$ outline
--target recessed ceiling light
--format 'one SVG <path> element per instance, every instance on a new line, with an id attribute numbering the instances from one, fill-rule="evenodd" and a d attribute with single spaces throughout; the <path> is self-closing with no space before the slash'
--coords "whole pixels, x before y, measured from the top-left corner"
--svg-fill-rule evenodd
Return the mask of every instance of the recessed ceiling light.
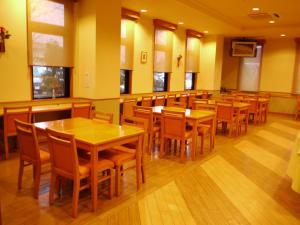
<path id="1" fill-rule="evenodd" d="M 276 22 L 274 20 L 270 20 L 269 22 L 270 24 L 274 24 Z"/>
<path id="2" fill-rule="evenodd" d="M 145 13 L 149 10 L 146 9 L 141 9 L 140 12 Z"/>
<path id="3" fill-rule="evenodd" d="M 285 34 L 280 34 L 281 37 L 285 37 L 287 35 Z"/>
<path id="4" fill-rule="evenodd" d="M 206 30 L 204 30 L 203 33 L 207 34 L 209 32 Z"/>
<path id="5" fill-rule="evenodd" d="M 252 10 L 254 11 L 258 11 L 261 10 L 257 7 L 253 7 Z"/>
<path id="6" fill-rule="evenodd" d="M 179 25 L 185 24 L 182 22 L 178 22 Z"/>

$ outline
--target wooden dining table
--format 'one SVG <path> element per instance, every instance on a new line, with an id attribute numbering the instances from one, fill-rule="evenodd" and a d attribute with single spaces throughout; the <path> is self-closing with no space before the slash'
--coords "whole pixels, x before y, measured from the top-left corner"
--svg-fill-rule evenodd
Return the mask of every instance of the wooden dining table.
<path id="1" fill-rule="evenodd" d="M 47 127 L 62 132 L 73 134 L 75 137 L 77 147 L 91 153 L 91 176 L 92 208 L 94 212 L 97 208 L 98 185 L 97 178 L 97 172 L 98 152 L 107 149 L 117 146 L 133 142 L 137 143 L 136 156 L 136 175 L 137 189 L 139 189 L 141 184 L 141 174 L 142 152 L 142 146 L 144 134 L 144 130 L 140 128 L 123 125 L 123 126 L 112 124 L 107 124 L 79 117 L 64 119 L 60 120 L 34 123 L 34 124 L 38 131 L 44 132 Z"/>
<path id="2" fill-rule="evenodd" d="M 216 121 L 216 115 L 214 111 L 204 110 L 196 110 L 186 109 L 175 107 L 155 106 L 153 108 L 152 106 L 154 118 L 155 117 L 160 119 L 162 110 L 167 110 L 181 112 L 185 111 L 186 119 L 189 124 L 192 125 L 193 129 L 192 153 L 191 156 L 192 160 L 195 160 L 196 156 L 197 142 L 197 127 L 198 123 L 204 122 L 208 122 L 212 126 L 212 130 L 215 131 Z M 213 135 L 211 135 L 213 145 L 214 147 L 215 133 L 213 131 Z"/>

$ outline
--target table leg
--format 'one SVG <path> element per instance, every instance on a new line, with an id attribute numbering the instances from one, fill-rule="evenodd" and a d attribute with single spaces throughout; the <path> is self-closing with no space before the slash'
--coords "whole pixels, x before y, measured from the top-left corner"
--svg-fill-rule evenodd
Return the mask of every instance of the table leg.
<path id="1" fill-rule="evenodd" d="M 211 120 L 211 125 L 212 129 L 211 132 L 212 132 L 211 137 L 212 141 L 211 139 L 212 143 L 212 147 L 213 149 L 215 145 L 215 141 L 216 129 L 216 117 L 213 117 Z"/>
<path id="2" fill-rule="evenodd" d="M 98 156 L 97 151 L 95 147 L 92 147 L 91 152 L 91 188 L 92 206 L 92 210 L 95 211 L 97 210 L 97 201 L 98 189 L 97 172 L 97 166 Z"/>
<path id="3" fill-rule="evenodd" d="M 195 160 L 196 158 L 197 142 L 197 123 L 198 121 L 196 120 L 194 120 L 192 121 L 193 125 L 192 123 L 193 130 L 192 145 L 192 152 L 191 156 L 192 160 Z"/>
<path id="4" fill-rule="evenodd" d="M 142 158 L 142 153 L 143 149 L 142 148 L 143 144 L 142 146 L 143 140 L 143 134 L 141 135 L 139 135 L 137 147 L 136 152 L 136 176 L 137 188 L 139 191 L 141 184 L 141 179 L 142 167 L 141 169 L 142 165 L 141 166 Z"/>

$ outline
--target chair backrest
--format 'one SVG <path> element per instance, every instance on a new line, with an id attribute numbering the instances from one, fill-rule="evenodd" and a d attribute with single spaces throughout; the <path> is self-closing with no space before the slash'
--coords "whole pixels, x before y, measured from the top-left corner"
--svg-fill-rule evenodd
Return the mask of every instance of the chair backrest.
<path id="1" fill-rule="evenodd" d="M 152 101 L 152 96 L 143 96 L 142 99 L 141 105 L 145 107 L 152 107 L 152 103 L 153 99 Z"/>
<path id="2" fill-rule="evenodd" d="M 160 96 L 156 96 L 155 101 L 155 106 L 164 106 L 165 104 L 165 95 L 158 95 Z"/>
<path id="3" fill-rule="evenodd" d="M 111 124 L 113 121 L 113 113 L 107 113 L 98 111 L 94 111 L 96 112 L 93 112 L 93 120 L 98 121 L 96 122 L 109 123 Z"/>
<path id="4" fill-rule="evenodd" d="M 211 104 L 199 102 L 197 101 L 198 102 L 194 102 L 193 105 L 193 109 L 196 110 L 208 110 L 215 111 L 217 110 L 217 106 L 215 104 Z"/>
<path id="5" fill-rule="evenodd" d="M 153 111 L 151 107 L 136 106 L 134 109 L 134 116 L 139 118 L 146 119 L 148 122 L 148 130 L 146 131 L 151 132 L 153 128 Z"/>
<path id="6" fill-rule="evenodd" d="M 72 105 L 72 117 L 81 117 L 90 119 L 91 118 L 92 106 L 92 102 L 76 102 L 78 103 L 73 102 Z"/>
<path id="7" fill-rule="evenodd" d="M 187 103 L 174 101 L 170 103 L 169 102 L 168 107 L 176 107 L 185 109 L 186 108 L 186 104 Z"/>
<path id="8" fill-rule="evenodd" d="M 31 119 L 32 107 L 30 106 L 25 106 L 23 107 L 4 107 L 4 112 L 3 116 L 4 122 L 4 130 L 5 136 L 9 135 L 13 135 L 16 133 L 15 120 L 16 119 L 27 123 L 31 123 Z"/>
<path id="9" fill-rule="evenodd" d="M 226 122 L 230 122 L 233 121 L 234 110 L 233 105 L 232 103 L 217 103 L 217 120 Z"/>
<path id="10" fill-rule="evenodd" d="M 123 104 L 122 116 L 122 120 L 126 119 L 126 118 L 134 116 L 134 114 L 133 107 L 137 105 L 137 99 L 124 99 Z"/>
<path id="11" fill-rule="evenodd" d="M 161 135 L 166 138 L 172 138 L 177 139 L 184 140 L 185 134 L 186 119 L 185 112 L 177 112 L 166 110 L 162 110 L 161 125 Z"/>
<path id="12" fill-rule="evenodd" d="M 176 94 L 168 94 L 167 99 L 167 105 L 168 107 L 171 103 L 172 105 L 172 102 L 176 101 Z"/>
<path id="13" fill-rule="evenodd" d="M 196 94 L 194 93 L 190 93 L 188 97 L 188 108 L 192 108 L 193 104 L 193 102 L 194 102 L 196 98 Z"/>
<path id="14" fill-rule="evenodd" d="M 206 91 L 202 91 L 202 97 L 201 95 L 202 99 L 208 99 L 209 95 L 208 97 L 208 92 Z"/>
<path id="15" fill-rule="evenodd" d="M 185 103 L 185 107 L 187 107 L 188 99 L 188 94 L 184 93 L 181 93 L 179 98 L 179 102 Z"/>
<path id="16" fill-rule="evenodd" d="M 51 170 L 57 174 L 71 179 L 75 179 L 75 178 L 79 179 L 79 168 L 77 152 L 75 140 L 74 135 L 60 132 L 47 128 L 46 131 L 47 132 L 51 164 Z"/>
<path id="17" fill-rule="evenodd" d="M 15 125 L 17 134 L 18 143 L 20 151 L 20 157 L 27 160 L 28 161 L 38 163 L 36 164 L 40 163 L 40 152 L 39 150 L 37 136 L 35 128 L 33 124 L 27 123 L 21 121 L 16 119 L 15 121 Z"/>
<path id="18" fill-rule="evenodd" d="M 259 105 L 258 98 L 247 98 L 249 99 L 245 99 L 242 101 L 249 104 L 249 109 L 248 107 L 249 113 L 256 112 L 259 110 Z"/>

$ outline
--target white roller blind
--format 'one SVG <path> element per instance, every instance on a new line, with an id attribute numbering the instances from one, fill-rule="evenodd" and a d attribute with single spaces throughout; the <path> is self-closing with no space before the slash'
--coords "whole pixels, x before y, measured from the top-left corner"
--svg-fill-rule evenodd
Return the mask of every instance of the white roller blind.
<path id="1" fill-rule="evenodd" d="M 296 54 L 295 71 L 294 86 L 293 90 L 294 88 L 294 93 L 300 94 L 300 40 L 297 40 L 296 43 Z"/>
<path id="2" fill-rule="evenodd" d="M 187 41 L 186 60 L 186 72 L 196 73 L 199 72 L 199 64 L 200 46 L 200 40 L 199 38 L 191 37 L 187 37 Z"/>
<path id="3" fill-rule="evenodd" d="M 173 39 L 173 33 L 172 31 L 161 28 L 155 28 L 155 42 L 154 63 L 154 72 L 172 72 L 172 59 Z"/>
<path id="4" fill-rule="evenodd" d="M 132 70 L 133 68 L 133 58 L 134 44 L 133 46 L 134 40 L 134 30 L 135 22 L 131 20 L 126 19 L 122 19 L 121 22 L 121 45 L 120 54 L 121 52 L 120 59 L 120 68 L 126 70 Z"/>
<path id="5" fill-rule="evenodd" d="M 28 0 L 27 4 L 28 12 L 28 38 L 29 60 L 29 65 L 56 66 L 69 67 L 73 67 L 73 38 L 74 34 L 73 29 L 74 24 L 73 7 L 72 1 L 64 0 Z"/>
<path id="6" fill-rule="evenodd" d="M 239 90 L 244 91 L 258 91 L 259 86 L 260 72 L 261 62 L 262 50 L 262 46 L 258 45 L 257 45 L 256 49 L 257 53 L 256 52 L 256 57 L 245 57 L 241 58 L 240 67 L 239 88 Z"/>

